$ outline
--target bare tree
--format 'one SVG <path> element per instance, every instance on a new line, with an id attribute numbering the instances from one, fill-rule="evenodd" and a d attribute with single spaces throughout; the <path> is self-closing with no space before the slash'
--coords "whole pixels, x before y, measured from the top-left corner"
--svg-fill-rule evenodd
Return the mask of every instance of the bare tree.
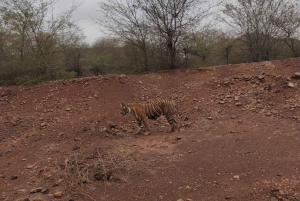
<path id="1" fill-rule="evenodd" d="M 144 59 L 144 70 L 147 71 L 149 70 L 148 58 L 147 49 L 147 42 L 149 35 L 149 29 L 147 20 L 141 8 L 141 4 L 135 0 L 112 0 L 110 1 L 103 1 L 99 3 L 100 7 L 100 11 L 104 14 L 105 20 L 98 20 L 98 23 L 108 29 L 109 32 L 115 34 L 126 42 L 130 43 L 135 46 L 143 53 Z"/>
<path id="2" fill-rule="evenodd" d="M 276 47 L 281 27 L 279 27 L 279 19 L 283 19 L 283 16 L 291 14 L 292 8 L 294 4 L 287 0 L 237 0 L 237 3 L 227 3 L 223 12 L 225 15 L 224 21 L 234 29 L 237 33 L 246 46 L 250 56 L 250 61 L 271 60 L 271 55 Z"/>
<path id="3" fill-rule="evenodd" d="M 213 6 L 208 5 L 206 1 L 200 0 L 138 0 L 142 6 L 148 17 L 151 23 L 151 26 L 156 33 L 156 34 L 164 39 L 168 57 L 169 57 L 169 68 L 176 68 L 176 56 L 178 43 L 187 32 L 191 31 L 191 29 L 198 25 L 198 23 L 208 15 L 210 10 Z"/>
<path id="4" fill-rule="evenodd" d="M 282 37 L 287 45 L 293 53 L 295 58 L 300 56 L 299 34 L 300 36 L 300 4 L 296 2 L 290 1 L 292 2 L 286 2 L 285 6 L 285 10 L 280 17 L 276 19 L 275 23 L 279 28 L 281 31 L 280 37 Z"/>

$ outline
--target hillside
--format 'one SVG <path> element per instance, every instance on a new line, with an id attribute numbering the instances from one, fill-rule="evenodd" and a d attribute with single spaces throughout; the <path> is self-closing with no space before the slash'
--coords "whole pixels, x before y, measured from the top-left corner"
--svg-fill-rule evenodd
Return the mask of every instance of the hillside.
<path id="1" fill-rule="evenodd" d="M 299 170 L 300 158 L 300 80 L 297 72 L 300 72 L 300 59 L 222 66 L 207 68 L 174 70 L 141 75 L 109 75 L 46 83 L 30 86 L 0 87 L 0 200 L 81 200 L 150 201 L 157 200 L 174 201 L 251 200 L 259 201 L 300 200 L 300 176 Z M 121 116 L 120 102 L 145 102 L 157 97 L 175 100 L 180 112 L 176 118 L 181 127 L 177 132 L 169 133 L 170 127 L 164 118 L 160 118 L 156 121 L 151 121 L 151 136 L 134 135 L 136 124 L 132 115 Z"/>

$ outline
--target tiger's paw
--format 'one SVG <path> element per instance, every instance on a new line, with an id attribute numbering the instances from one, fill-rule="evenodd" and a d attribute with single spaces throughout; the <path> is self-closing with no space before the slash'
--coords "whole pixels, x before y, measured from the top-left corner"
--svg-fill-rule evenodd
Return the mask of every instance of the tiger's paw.
<path id="1" fill-rule="evenodd" d="M 140 135 L 141 133 L 141 131 L 138 131 L 133 134 L 137 135 Z"/>
<path id="2" fill-rule="evenodd" d="M 148 131 L 146 132 L 144 132 L 144 134 L 145 136 L 150 135 L 150 132 Z"/>

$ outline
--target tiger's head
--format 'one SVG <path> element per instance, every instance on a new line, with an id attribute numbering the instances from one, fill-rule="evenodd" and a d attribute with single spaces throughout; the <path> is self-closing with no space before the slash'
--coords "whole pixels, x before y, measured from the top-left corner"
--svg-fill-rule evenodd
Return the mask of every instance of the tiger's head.
<path id="1" fill-rule="evenodd" d="M 121 114 L 124 116 L 131 111 L 131 110 L 128 103 L 127 104 L 123 103 L 121 103 Z"/>

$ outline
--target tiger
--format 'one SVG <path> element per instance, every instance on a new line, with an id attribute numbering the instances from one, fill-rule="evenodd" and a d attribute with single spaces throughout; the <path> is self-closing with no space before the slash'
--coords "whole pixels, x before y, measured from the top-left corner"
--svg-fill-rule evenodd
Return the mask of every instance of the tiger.
<path id="1" fill-rule="evenodd" d="M 121 103 L 121 114 L 124 116 L 129 113 L 132 113 L 136 120 L 138 125 L 138 131 L 135 133 L 140 135 L 141 129 L 142 122 L 145 128 L 145 132 L 144 135 L 149 135 L 150 133 L 149 125 L 148 123 L 148 119 L 156 120 L 157 118 L 161 116 L 165 116 L 167 120 L 171 127 L 171 132 L 175 131 L 177 127 L 176 120 L 175 122 L 174 115 L 177 111 L 178 113 L 178 109 L 174 101 L 170 100 L 166 100 L 158 99 L 147 103 L 136 103 L 138 102 L 130 103 Z"/>

